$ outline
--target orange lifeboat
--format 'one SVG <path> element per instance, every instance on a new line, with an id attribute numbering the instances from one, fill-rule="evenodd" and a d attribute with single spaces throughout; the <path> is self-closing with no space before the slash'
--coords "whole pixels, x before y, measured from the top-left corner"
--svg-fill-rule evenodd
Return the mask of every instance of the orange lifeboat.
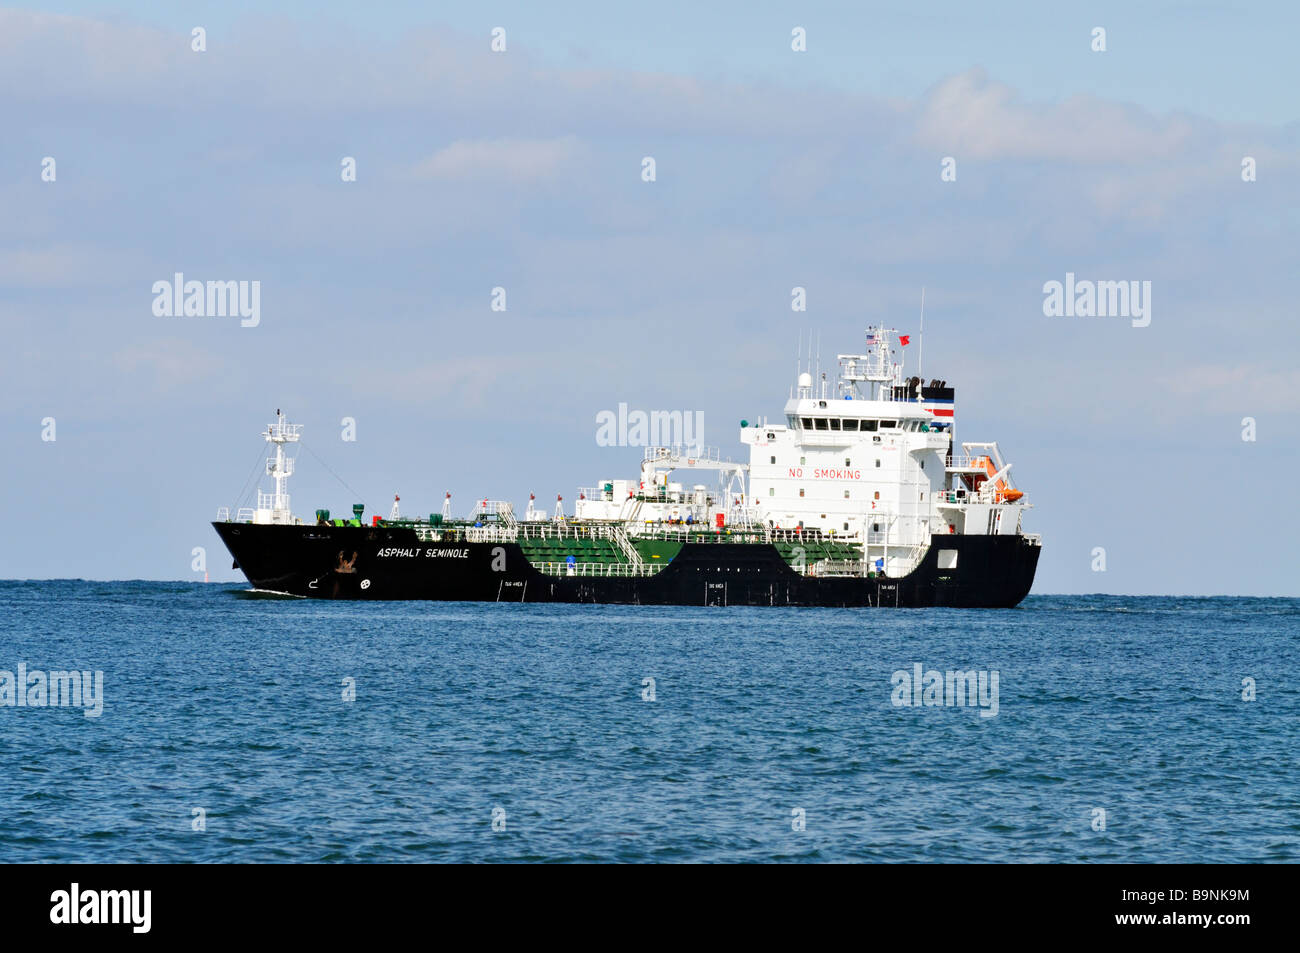
<path id="1" fill-rule="evenodd" d="M 995 499 L 999 502 L 1015 502 L 1024 496 L 1024 492 L 1010 487 L 1004 480 L 999 478 L 995 484 Z M 986 456 L 980 456 L 976 462 L 976 466 L 983 466 L 987 474 L 987 478 L 977 478 L 976 488 L 988 478 L 994 477 L 997 472 L 991 459 Z"/>

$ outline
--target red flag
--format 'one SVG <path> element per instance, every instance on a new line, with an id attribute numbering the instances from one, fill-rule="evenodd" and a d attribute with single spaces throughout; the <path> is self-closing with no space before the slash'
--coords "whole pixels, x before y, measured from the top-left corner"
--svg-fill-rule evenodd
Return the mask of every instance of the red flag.
<path id="1" fill-rule="evenodd" d="M 901 345 L 905 346 L 909 343 L 910 339 L 910 335 L 900 335 L 899 340 Z"/>

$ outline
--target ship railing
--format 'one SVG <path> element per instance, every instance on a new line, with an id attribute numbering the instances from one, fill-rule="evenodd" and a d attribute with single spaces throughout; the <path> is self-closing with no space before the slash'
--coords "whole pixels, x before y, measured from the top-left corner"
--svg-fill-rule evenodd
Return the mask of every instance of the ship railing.
<path id="1" fill-rule="evenodd" d="M 293 476 L 295 471 L 294 464 L 294 458 L 286 456 L 280 461 L 275 457 L 270 457 L 266 458 L 265 471 L 266 475 L 278 475 L 284 477 Z"/>
<path id="2" fill-rule="evenodd" d="M 704 464 L 714 464 L 723 462 L 719 448 L 715 446 L 693 445 L 673 445 L 669 446 L 654 446 L 646 447 L 642 459 L 646 461 L 669 460 L 685 460 L 688 467 L 694 467 Z"/>
<path id="3" fill-rule="evenodd" d="M 300 424 L 292 424 L 284 422 L 272 423 L 268 428 L 269 432 L 267 436 L 271 438 L 279 437 L 289 440 L 295 440 L 300 439 L 301 431 L 304 425 Z"/>
<path id="4" fill-rule="evenodd" d="M 793 567 L 802 574 L 809 577 L 828 576 L 862 576 L 864 572 L 864 563 L 860 560 L 821 560 L 806 564 L 801 568 L 797 566 Z"/>
<path id="5" fill-rule="evenodd" d="M 748 542 L 759 541 L 752 532 L 731 532 L 729 528 L 723 528 L 720 532 L 715 528 L 706 528 L 706 524 L 701 522 L 698 529 L 653 526 L 644 528 L 637 528 L 631 535 L 639 539 L 659 539 L 668 541 L 701 543 L 718 542 Z"/>
<path id="6" fill-rule="evenodd" d="M 1006 505 L 1012 505 L 1010 501 L 1005 500 L 995 486 L 985 481 L 978 491 L 940 491 L 935 498 L 936 505 L 945 507 L 960 506 L 971 503 Z"/>
<path id="7" fill-rule="evenodd" d="M 929 544 L 922 543 L 910 546 L 901 545 L 896 549 L 890 546 L 889 555 L 886 565 L 890 562 L 894 562 L 893 575 L 898 576 L 906 575 L 914 570 L 920 563 L 929 549 Z M 903 551 L 900 559 L 900 550 Z"/>
<path id="8" fill-rule="evenodd" d="M 621 527 L 614 527 L 612 534 L 612 538 L 630 564 L 635 565 L 640 565 L 643 561 L 639 552 L 631 543 L 625 530 Z"/>
<path id="9" fill-rule="evenodd" d="M 257 494 L 257 508 L 262 510 L 287 511 L 291 510 L 291 502 L 289 494 L 266 493 L 259 490 Z"/>
<path id="10" fill-rule="evenodd" d="M 629 534 L 638 539 L 661 539 L 667 541 L 701 543 L 717 542 L 722 543 L 761 543 L 784 542 L 794 543 L 831 542 L 857 543 L 861 541 L 861 533 L 823 532 L 811 529 L 799 530 L 774 529 L 769 527 L 739 527 L 735 525 L 724 526 L 721 531 L 702 522 L 694 530 L 684 527 L 649 525 L 637 527 Z"/>
<path id="11" fill-rule="evenodd" d="M 255 515 L 254 509 L 249 507 L 238 508 L 236 516 L 236 522 L 252 522 Z"/>
<path id="12" fill-rule="evenodd" d="M 519 537 L 534 539 L 577 539 L 581 538 L 602 539 L 613 539 L 618 528 L 617 524 L 601 525 L 587 525 L 572 523 L 527 522 L 517 524 Z"/>
<path id="13" fill-rule="evenodd" d="M 218 507 L 216 518 L 218 522 L 230 522 L 230 507 L 226 506 Z"/>
<path id="14" fill-rule="evenodd" d="M 731 505 L 726 510 L 727 525 L 732 527 L 753 528 L 759 527 L 762 522 L 760 508 L 751 506 L 742 505 Z"/>
<path id="15" fill-rule="evenodd" d="M 510 501 L 482 499 L 476 503 L 475 508 L 467 519 L 476 521 L 482 519 L 493 518 L 499 523 L 508 527 L 515 525 L 516 521 L 513 511 L 513 505 Z"/>
<path id="16" fill-rule="evenodd" d="M 656 564 L 603 563 L 584 562 L 572 564 L 552 561 L 533 565 L 547 575 L 562 576 L 593 577 L 637 577 L 654 575 L 662 569 L 664 565 Z"/>
<path id="17" fill-rule="evenodd" d="M 963 452 L 951 454 L 946 466 L 951 469 L 964 469 L 985 471 L 985 466 L 983 461 L 987 460 L 992 463 L 995 471 L 1000 470 L 1006 465 L 1000 449 L 996 442 L 963 442 L 962 447 Z"/>
<path id="18" fill-rule="evenodd" d="M 824 532 L 816 528 L 796 529 L 783 529 L 764 527 L 763 534 L 765 541 L 798 543 L 817 542 L 860 542 L 860 533 L 848 533 Z"/>
<path id="19" fill-rule="evenodd" d="M 466 527 L 464 531 L 466 542 L 516 542 L 519 532 L 517 526 L 485 526 L 483 527 Z"/>

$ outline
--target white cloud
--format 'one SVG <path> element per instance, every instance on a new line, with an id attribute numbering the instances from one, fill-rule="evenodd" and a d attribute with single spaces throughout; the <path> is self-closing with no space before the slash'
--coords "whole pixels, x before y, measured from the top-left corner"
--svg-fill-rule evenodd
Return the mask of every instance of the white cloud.
<path id="1" fill-rule="evenodd" d="M 553 177 L 579 153 L 577 138 L 567 136 L 553 139 L 460 140 L 440 150 L 418 164 L 414 172 L 422 178 L 453 180 L 476 178 L 503 180 L 514 183 L 526 183 Z"/>
<path id="2" fill-rule="evenodd" d="M 77 243 L 57 243 L 48 246 L 0 249 L 0 284 L 13 287 L 34 288 L 53 288 L 101 285 L 120 281 L 122 274 L 136 265 L 136 255 L 116 249 Z"/>
<path id="3" fill-rule="evenodd" d="M 554 356 L 497 354 L 490 358 L 463 357 L 426 364 L 395 367 L 389 364 L 353 367 L 354 387 L 372 397 L 424 406 L 445 402 L 461 408 L 479 408 L 501 391 L 519 389 L 521 379 L 548 375 L 558 358 Z"/>
<path id="4" fill-rule="evenodd" d="M 221 366 L 221 361 L 210 353 L 186 340 L 173 338 L 135 344 L 118 350 L 112 356 L 112 362 L 117 369 L 135 379 L 145 377 L 156 390 L 169 391 L 180 386 L 193 384 L 215 373 Z"/>
<path id="5" fill-rule="evenodd" d="M 1300 411 L 1300 369 L 1275 370 L 1253 365 L 1225 367 L 1218 365 L 1185 366 L 1157 378 L 1155 389 L 1194 402 L 1193 411 L 1223 411 L 1225 395 L 1231 395 L 1233 408 L 1243 408 L 1243 413 L 1292 413 Z"/>
<path id="6" fill-rule="evenodd" d="M 47 99 L 59 101 L 74 98 L 138 103 L 175 97 L 186 82 L 185 65 L 194 62 L 187 34 L 171 34 L 157 29 L 72 16 L 0 9 L 0 99 L 15 93 L 25 101 Z"/>
<path id="7" fill-rule="evenodd" d="M 946 79 L 931 89 L 919 105 L 915 137 L 923 144 L 955 156 L 982 159 L 1057 159 L 1075 162 L 1123 162 L 1179 155 L 1193 136 L 1194 125 L 1184 118 L 1158 120 L 1138 108 L 1079 95 L 1056 104 L 1029 104 L 1022 102 L 1012 88 L 990 80 L 982 69 L 974 69 Z"/>

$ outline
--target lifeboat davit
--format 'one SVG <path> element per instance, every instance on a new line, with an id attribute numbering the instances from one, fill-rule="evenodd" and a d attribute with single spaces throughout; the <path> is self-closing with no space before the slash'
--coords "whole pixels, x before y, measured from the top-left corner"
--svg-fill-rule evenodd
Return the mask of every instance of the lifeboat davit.
<path id="1" fill-rule="evenodd" d="M 999 502 L 1015 502 L 1024 496 L 1024 492 L 1011 487 L 1000 477 L 995 484 L 995 499 Z M 986 456 L 980 456 L 976 462 L 977 466 L 983 466 L 987 474 L 987 478 L 977 478 L 976 487 L 986 479 L 994 477 L 997 472 L 991 459 Z"/>

